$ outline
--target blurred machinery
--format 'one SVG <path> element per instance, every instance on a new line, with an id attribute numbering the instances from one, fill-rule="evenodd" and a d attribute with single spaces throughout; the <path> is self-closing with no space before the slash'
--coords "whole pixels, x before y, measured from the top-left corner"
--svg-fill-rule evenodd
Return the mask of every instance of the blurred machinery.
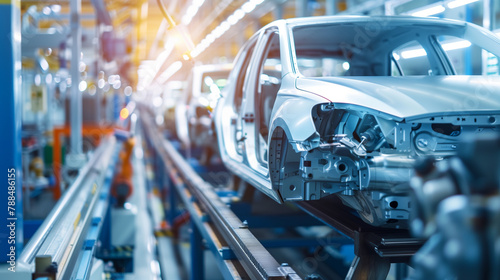
<path id="1" fill-rule="evenodd" d="M 123 135 L 124 133 L 117 134 L 119 139 L 123 142 L 123 146 L 122 150 L 119 155 L 120 160 L 121 164 L 118 168 L 118 171 L 115 177 L 111 187 L 111 193 L 116 200 L 116 207 L 123 208 L 127 198 L 131 195 L 133 190 L 132 181 L 133 169 L 131 159 L 133 148 L 135 144 L 135 140 L 133 135 Z"/>
<path id="2" fill-rule="evenodd" d="M 220 65 L 206 65 L 194 66 L 188 78 L 186 87 L 183 92 L 183 96 L 178 101 L 175 107 L 175 134 L 182 144 L 186 148 L 205 165 L 209 165 L 212 156 L 219 153 L 214 127 L 213 112 L 221 95 L 221 92 L 226 84 L 229 73 L 232 68 L 232 64 L 224 64 Z"/>
<path id="3" fill-rule="evenodd" d="M 414 234 L 428 238 L 427 242 L 417 253 L 412 260 L 416 272 L 410 279 L 500 279 L 500 225 L 500 138 L 497 134 L 467 142 L 456 157 L 439 162 L 431 158 L 423 159 L 416 168 L 416 177 L 411 181 L 414 194 L 413 204 L 415 209 L 411 225 Z"/>

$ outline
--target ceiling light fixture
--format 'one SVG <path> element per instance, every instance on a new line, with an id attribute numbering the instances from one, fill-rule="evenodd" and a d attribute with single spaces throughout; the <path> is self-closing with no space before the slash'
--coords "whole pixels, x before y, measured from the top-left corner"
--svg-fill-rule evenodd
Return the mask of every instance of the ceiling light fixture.
<path id="1" fill-rule="evenodd" d="M 264 0 L 250 0 L 245 2 L 242 6 L 233 12 L 227 19 L 222 22 L 215 28 L 199 43 L 195 47 L 191 53 L 191 57 L 196 57 L 200 54 L 213 43 L 216 39 L 220 37 L 239 21 L 244 18 L 245 14 L 252 12 L 259 4 L 263 3 Z"/>
<path id="2" fill-rule="evenodd" d="M 449 2 L 448 1 L 447 6 L 448 8 L 453 9 L 462 6 L 479 1 L 477 0 L 454 0 Z"/>
<path id="3" fill-rule="evenodd" d="M 442 5 L 438 5 L 430 7 L 414 12 L 411 13 L 412 16 L 423 17 L 434 15 L 441 13 L 445 11 L 445 7 Z"/>

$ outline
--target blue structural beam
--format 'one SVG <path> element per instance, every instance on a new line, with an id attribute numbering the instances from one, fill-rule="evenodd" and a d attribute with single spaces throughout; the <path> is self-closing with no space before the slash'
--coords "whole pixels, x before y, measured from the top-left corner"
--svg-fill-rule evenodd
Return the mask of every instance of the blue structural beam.
<path id="1" fill-rule="evenodd" d="M 24 220 L 23 226 L 23 230 L 24 234 L 23 237 L 26 241 L 27 240 L 33 236 L 43 222 L 43 220 Z"/>
<path id="2" fill-rule="evenodd" d="M 465 66 L 464 64 L 465 71 L 465 75 L 473 75 L 472 55 L 472 48 L 466 48 L 464 52 L 464 60 Z M 465 8 L 466 14 L 466 19 L 464 19 L 468 22 L 473 22 L 472 15 L 473 17 L 473 12 L 471 8 L 467 5 Z"/>
<path id="3" fill-rule="evenodd" d="M 16 261 L 22 251 L 23 240 L 22 199 L 21 146 L 21 98 L 20 94 L 21 76 L 21 63 L 20 0 L 0 0 L 0 16 L 2 20 L 0 31 L 1 42 L 0 47 L 0 66 L 1 100 L 2 108 L 0 112 L 0 130 L 3 134 L 0 138 L 0 146 L 2 151 L 0 159 L 0 172 L 2 179 L 0 190 L 0 263 L 9 263 L 9 269 L 15 270 Z"/>
<path id="4" fill-rule="evenodd" d="M 203 239 L 202 235 L 195 222 L 191 220 L 191 234 L 190 238 L 191 244 L 191 272 L 190 279 L 195 280 L 204 280 L 204 250 Z"/>
<path id="5" fill-rule="evenodd" d="M 352 241 L 342 236 L 340 237 L 318 238 L 288 238 L 282 239 L 260 240 L 260 241 L 263 246 L 267 248 L 285 248 L 300 247 L 315 247 L 329 245 L 335 245 L 339 246 L 344 245 L 351 245 Z"/>
<path id="6" fill-rule="evenodd" d="M 300 226 L 305 226 L 303 227 L 311 226 L 324 225 L 319 220 L 315 219 L 311 219 L 311 216 L 303 212 L 284 215 L 257 215 L 252 213 L 252 208 L 251 204 L 244 202 L 239 202 L 235 203 L 231 203 L 230 206 L 231 210 L 242 220 L 246 221 L 253 228 L 275 228 L 277 227 L 292 228 Z M 280 205 L 276 207 L 283 207 Z"/>

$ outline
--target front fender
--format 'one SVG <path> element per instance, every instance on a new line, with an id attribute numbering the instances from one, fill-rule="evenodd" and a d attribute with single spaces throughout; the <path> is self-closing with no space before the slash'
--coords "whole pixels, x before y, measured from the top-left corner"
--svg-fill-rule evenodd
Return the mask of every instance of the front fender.
<path id="1" fill-rule="evenodd" d="M 314 124 L 311 113 L 314 106 L 319 103 L 325 102 L 325 100 L 317 96 L 311 98 L 292 94 L 280 93 L 276 101 L 273 111 L 271 121 L 272 125 L 270 130 L 269 137 L 272 137 L 274 131 L 277 127 L 281 127 L 286 133 L 289 143 L 293 146 L 295 151 L 297 152 L 309 150 L 316 147 L 315 143 L 319 144 L 319 137 Z"/>

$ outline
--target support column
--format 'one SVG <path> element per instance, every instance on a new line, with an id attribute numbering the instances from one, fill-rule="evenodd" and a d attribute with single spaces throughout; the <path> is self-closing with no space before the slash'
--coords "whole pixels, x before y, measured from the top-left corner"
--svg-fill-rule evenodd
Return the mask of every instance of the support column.
<path id="1" fill-rule="evenodd" d="M 494 30 L 495 28 L 495 0 L 484 0 L 483 3 L 483 27 L 490 30 Z M 487 66 L 490 62 L 490 56 L 487 52 L 483 50 L 482 55 L 482 74 L 485 75 L 492 75 L 488 73 L 493 73 L 498 72 L 498 66 L 496 70 L 497 71 L 491 71 L 491 67 Z"/>
<path id="2" fill-rule="evenodd" d="M 483 3 L 483 27 L 484 27 L 490 30 L 494 30 L 495 28 L 495 13 L 494 15 L 495 7 L 495 0 L 484 0 Z"/>
<path id="3" fill-rule="evenodd" d="M 81 75 L 80 74 L 79 68 L 81 53 L 82 29 L 80 24 L 81 8 L 81 0 L 72 0 L 70 3 L 70 21 L 72 41 L 71 54 L 71 65 L 70 69 L 71 81 L 70 110 L 70 125 L 71 129 L 70 140 L 70 152 L 66 161 L 67 164 L 72 168 L 78 169 L 84 165 L 85 161 L 85 157 L 82 152 L 82 95 L 79 89 L 80 79 Z"/>
<path id="4" fill-rule="evenodd" d="M 337 0 L 326 0 L 325 3 L 325 14 L 328 15 L 335 15 L 337 12 L 336 6 L 337 4 Z"/>
<path id="5" fill-rule="evenodd" d="M 15 270 L 16 262 L 22 250 L 23 243 L 22 188 L 21 147 L 21 40 L 20 0 L 13 1 L 0 1 L 0 16 L 3 22 L 0 26 L 0 36 L 4 42 L 0 44 L 0 66 L 0 71 L 2 110 L 0 110 L 0 129 L 2 136 L 0 141 L 2 152 L 0 159 L 0 172 L 2 179 L 0 190 L 0 264 L 9 263 L 9 270 L 13 265 Z"/>
<path id="6" fill-rule="evenodd" d="M 197 227 L 194 221 L 191 221 L 191 241 L 190 239 L 191 247 L 191 272 L 190 279 L 195 280 L 204 280 L 204 254 L 203 241 L 201 233 Z"/>
<path id="7" fill-rule="evenodd" d="M 308 7 L 307 0 L 295 0 L 295 11 L 296 17 L 304 17 L 308 16 Z"/>
<path id="8" fill-rule="evenodd" d="M 283 19 L 284 17 L 284 3 L 278 3 L 277 5 L 276 3 L 275 9 L 273 11 L 274 20 Z"/>

